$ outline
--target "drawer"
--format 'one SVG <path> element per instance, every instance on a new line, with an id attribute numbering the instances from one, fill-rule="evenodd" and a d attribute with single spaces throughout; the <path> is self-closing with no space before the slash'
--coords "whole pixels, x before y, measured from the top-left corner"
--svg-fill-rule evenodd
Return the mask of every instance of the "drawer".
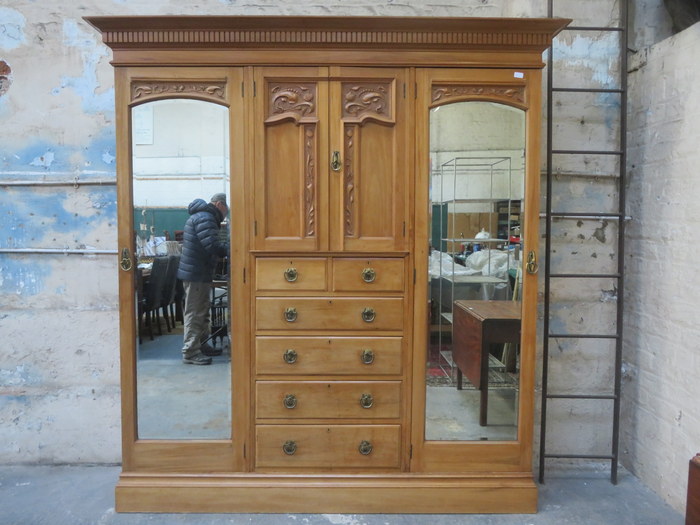
<path id="1" fill-rule="evenodd" d="M 329 381 L 257 381 L 256 386 L 256 417 L 260 419 L 279 418 L 337 419 L 354 418 L 368 419 L 379 418 L 398 418 L 400 414 L 400 381 L 335 382 Z"/>
<path id="2" fill-rule="evenodd" d="M 404 260 L 400 258 L 372 259 L 350 259 L 341 258 L 333 260 L 332 287 L 333 291 L 348 292 L 354 291 L 369 292 L 403 292 L 405 279 Z"/>
<path id="3" fill-rule="evenodd" d="M 402 338 L 398 337 L 292 337 L 258 336 L 256 340 L 256 374 L 327 375 L 377 375 L 402 374 Z"/>
<path id="4" fill-rule="evenodd" d="M 350 468 L 398 468 L 400 455 L 400 425 L 257 425 L 256 430 L 256 467 L 285 467 Z"/>
<path id="5" fill-rule="evenodd" d="M 282 258 L 258 258 L 256 264 L 256 291 L 321 291 L 326 290 L 327 272 L 327 260 L 323 258 L 300 258 L 296 259 Z"/>
<path id="6" fill-rule="evenodd" d="M 256 301 L 256 330 L 351 330 L 372 331 L 380 330 L 399 331 L 403 329 L 403 298 L 319 298 L 297 297 L 282 298 L 278 297 L 258 297 Z"/>

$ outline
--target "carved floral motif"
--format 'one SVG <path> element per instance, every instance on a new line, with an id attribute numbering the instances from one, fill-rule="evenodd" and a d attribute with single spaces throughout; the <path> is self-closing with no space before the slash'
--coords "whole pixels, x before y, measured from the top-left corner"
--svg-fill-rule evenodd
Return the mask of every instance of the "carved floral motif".
<path id="1" fill-rule="evenodd" d="M 312 237 L 315 235 L 315 222 L 316 218 L 315 213 L 315 189 L 316 185 L 315 164 L 315 126 L 310 124 L 305 126 L 304 149 L 304 162 L 305 166 L 304 185 L 304 199 L 305 213 L 304 217 L 305 225 L 305 236 Z"/>
<path id="2" fill-rule="evenodd" d="M 344 172 L 344 231 L 346 237 L 353 237 L 355 233 L 354 200 L 355 200 L 355 180 L 352 160 L 354 155 L 354 140 L 355 126 L 347 126 L 345 133 L 344 155 L 345 153 Z"/>
<path id="3" fill-rule="evenodd" d="M 308 116 L 314 116 L 316 112 L 316 85 L 312 83 L 306 84 L 281 84 L 271 83 L 269 93 L 270 99 L 270 113 L 274 116 L 278 116 L 290 113 L 297 116 L 297 118 Z"/>
<path id="4" fill-rule="evenodd" d="M 481 85 L 472 85 L 468 86 L 434 86 L 432 94 L 432 103 L 456 97 L 462 97 L 479 96 L 504 99 L 520 103 L 524 103 L 525 99 L 525 86 L 503 86 Z"/>
<path id="5" fill-rule="evenodd" d="M 171 95 L 197 95 L 203 98 L 218 100 L 225 100 L 225 82 L 164 82 L 160 81 L 158 82 L 134 82 L 132 85 L 132 101 L 138 101 L 156 97 Z"/>
<path id="6" fill-rule="evenodd" d="M 381 84 L 373 83 L 351 84 L 343 84 L 343 116 L 357 118 L 368 115 L 378 117 L 385 119 L 389 117 L 391 112 L 390 99 L 390 92 L 391 86 L 389 82 Z"/>

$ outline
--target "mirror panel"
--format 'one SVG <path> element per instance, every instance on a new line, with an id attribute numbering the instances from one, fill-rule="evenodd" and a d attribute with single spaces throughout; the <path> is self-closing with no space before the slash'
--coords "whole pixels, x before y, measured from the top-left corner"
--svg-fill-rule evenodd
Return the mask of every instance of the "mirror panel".
<path id="1" fill-rule="evenodd" d="M 212 103 L 187 99 L 170 99 L 150 102 L 133 107 L 131 111 L 131 137 L 135 251 L 137 255 L 136 300 L 136 320 L 138 328 L 136 346 L 137 422 L 139 439 L 231 439 L 231 357 L 229 336 L 228 266 L 226 257 L 217 258 L 214 280 L 205 292 L 209 301 L 205 323 L 210 328 L 206 342 L 216 354 L 208 366 L 194 366 L 183 362 L 184 317 L 183 312 L 184 287 L 177 274 L 189 204 L 199 197 L 206 205 L 215 193 L 229 194 L 229 120 L 227 107 Z M 219 232 L 219 240 L 228 242 L 229 225 L 225 217 Z"/>
<path id="2" fill-rule="evenodd" d="M 521 227 L 524 210 L 525 136 L 525 111 L 504 104 L 482 101 L 463 101 L 434 107 L 430 112 L 430 256 L 429 260 L 430 334 L 426 368 L 426 394 L 425 439 L 448 441 L 500 441 L 517 439 L 519 393 L 519 360 L 521 312 Z"/>

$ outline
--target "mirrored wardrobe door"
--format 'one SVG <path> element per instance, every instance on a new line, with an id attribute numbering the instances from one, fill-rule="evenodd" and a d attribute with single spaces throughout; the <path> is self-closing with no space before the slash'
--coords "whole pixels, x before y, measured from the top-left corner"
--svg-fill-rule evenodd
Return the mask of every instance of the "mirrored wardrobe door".
<path id="1" fill-rule="evenodd" d="M 459 462 L 472 468 L 516 470 L 526 468 L 531 446 L 535 338 L 536 276 L 526 273 L 523 254 L 536 248 L 538 224 L 530 219 L 537 214 L 538 141 L 539 117 L 529 109 L 534 104 L 539 105 L 539 73 L 531 71 L 493 70 L 419 70 L 416 120 L 418 165 L 426 171 L 417 175 L 416 260 L 416 316 L 426 320 L 416 324 L 415 342 L 425 341 L 425 349 L 418 348 L 414 354 L 422 358 L 414 363 L 417 390 L 414 394 L 414 443 L 419 443 L 413 468 L 454 470 Z"/>
<path id="2" fill-rule="evenodd" d="M 118 117 L 122 133 L 118 138 L 119 259 L 131 262 L 120 270 L 122 399 L 124 464 L 133 469 L 167 469 L 173 471 L 228 471 L 244 469 L 243 449 L 247 435 L 246 339 L 246 308 L 236 308 L 245 301 L 244 269 L 247 246 L 244 168 L 246 150 L 244 146 L 245 113 L 242 95 L 243 69 L 204 68 L 181 79 L 182 71 L 175 68 L 128 68 L 117 74 Z"/>

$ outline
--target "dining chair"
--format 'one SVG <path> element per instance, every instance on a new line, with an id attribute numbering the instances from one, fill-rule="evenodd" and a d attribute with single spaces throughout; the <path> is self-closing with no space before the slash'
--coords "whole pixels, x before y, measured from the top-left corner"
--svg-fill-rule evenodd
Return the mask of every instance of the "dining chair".
<path id="1" fill-rule="evenodd" d="M 143 311 L 147 328 L 148 326 L 150 339 L 153 340 L 153 322 L 157 323 L 159 335 L 163 335 L 162 328 L 160 321 L 159 311 L 161 307 L 164 282 L 167 276 L 167 272 L 169 263 L 169 258 L 165 256 L 160 256 L 154 258 L 150 274 L 147 280 L 144 280 L 144 292 Z"/>
<path id="2" fill-rule="evenodd" d="M 163 283 L 160 306 L 162 310 L 168 332 L 175 328 L 175 315 L 173 307 L 175 302 L 177 278 L 177 272 L 180 259 L 180 255 L 168 255 L 168 264 L 165 278 Z"/>

